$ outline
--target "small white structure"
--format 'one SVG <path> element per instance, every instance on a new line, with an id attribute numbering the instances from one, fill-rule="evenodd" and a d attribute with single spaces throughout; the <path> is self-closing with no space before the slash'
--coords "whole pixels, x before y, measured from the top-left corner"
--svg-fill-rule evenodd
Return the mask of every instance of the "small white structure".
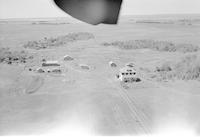
<path id="1" fill-rule="evenodd" d="M 110 67 L 117 67 L 117 64 L 112 61 L 109 62 Z"/>
<path id="2" fill-rule="evenodd" d="M 65 55 L 63 59 L 65 61 L 71 61 L 75 59 L 68 55 Z"/>
<path id="3" fill-rule="evenodd" d="M 135 64 L 131 62 L 132 63 L 127 63 L 126 66 L 128 67 L 135 68 Z"/>
<path id="4" fill-rule="evenodd" d="M 55 66 L 60 66 L 60 63 L 57 61 L 47 61 L 43 63 L 42 62 L 42 67 L 46 67 Z"/>
<path id="5" fill-rule="evenodd" d="M 91 69 L 90 68 L 88 65 L 84 64 L 80 64 L 81 69 L 87 70 Z"/>
<path id="6" fill-rule="evenodd" d="M 135 67 L 129 67 L 127 66 L 121 69 L 120 70 L 118 77 L 120 81 L 128 83 L 126 82 L 132 82 L 137 81 L 138 77 L 137 79 L 137 73 L 135 69 L 133 68 Z"/>

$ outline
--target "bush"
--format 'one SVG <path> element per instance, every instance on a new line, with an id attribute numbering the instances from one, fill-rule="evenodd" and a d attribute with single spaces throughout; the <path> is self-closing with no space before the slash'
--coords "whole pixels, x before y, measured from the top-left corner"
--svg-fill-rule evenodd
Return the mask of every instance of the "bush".
<path id="1" fill-rule="evenodd" d="M 158 51 L 172 52 L 176 52 L 177 51 L 185 53 L 188 52 L 195 52 L 199 51 L 200 48 L 197 46 L 190 44 L 175 44 L 171 42 L 166 41 L 162 41 L 146 40 L 133 40 L 129 41 L 116 41 L 109 43 L 102 43 L 102 45 L 107 46 L 112 46 L 117 47 L 119 48 L 128 50 L 133 49 L 150 49 Z"/>
<path id="2" fill-rule="evenodd" d="M 167 72 L 172 71 L 172 69 L 169 63 L 168 62 L 161 65 L 163 66 L 160 67 L 156 67 L 156 71 L 159 72 Z"/>
<path id="3" fill-rule="evenodd" d="M 67 35 L 63 36 L 60 36 L 56 38 L 46 38 L 46 36 L 43 40 L 35 41 L 30 41 L 25 44 L 24 45 L 25 48 L 40 49 L 45 49 L 51 47 L 55 47 L 64 45 L 70 42 L 74 42 L 82 40 L 85 40 L 94 39 L 94 35 L 90 33 L 84 32 L 80 32 L 78 33 L 71 33 Z"/>
<path id="4" fill-rule="evenodd" d="M 23 50 L 21 51 L 12 51 L 8 48 L 1 48 L 0 51 L 0 63 L 4 62 L 8 64 L 17 63 L 26 63 L 26 60 L 29 59 L 30 59 L 30 58 L 27 53 L 27 52 Z"/>

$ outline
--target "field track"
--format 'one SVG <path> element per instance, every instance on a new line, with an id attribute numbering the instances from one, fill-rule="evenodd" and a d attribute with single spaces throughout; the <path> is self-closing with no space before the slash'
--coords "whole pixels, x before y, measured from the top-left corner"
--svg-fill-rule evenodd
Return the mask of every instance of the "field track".
<path id="1" fill-rule="evenodd" d="M 147 114 L 138 107 L 138 103 L 134 97 L 130 97 L 128 94 L 129 91 L 123 88 L 123 83 L 119 83 L 117 82 L 115 83 L 109 79 L 108 80 L 110 84 L 111 85 L 116 88 L 116 92 L 118 93 L 121 98 L 121 99 L 125 105 L 129 108 L 129 114 L 130 114 L 132 119 L 128 121 L 136 121 L 137 125 L 137 127 L 133 127 L 133 130 L 135 131 L 130 131 L 130 132 L 138 134 L 144 133 L 146 134 L 150 134 L 152 133 L 152 129 L 150 127 L 150 122 Z M 122 121 L 123 121 L 123 117 L 127 114 L 118 114 L 116 115 L 120 115 L 119 120 Z M 122 126 L 126 128 L 127 124 L 128 123 L 122 123 L 125 124 Z"/>

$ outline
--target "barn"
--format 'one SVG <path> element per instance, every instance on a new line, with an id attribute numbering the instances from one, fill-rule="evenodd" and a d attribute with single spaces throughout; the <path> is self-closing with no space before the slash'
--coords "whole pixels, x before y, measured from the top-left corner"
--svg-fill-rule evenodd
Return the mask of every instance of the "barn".
<path id="1" fill-rule="evenodd" d="M 55 66 L 60 66 L 60 63 L 57 61 L 47 61 L 43 63 L 42 62 L 42 67 L 46 67 Z"/>

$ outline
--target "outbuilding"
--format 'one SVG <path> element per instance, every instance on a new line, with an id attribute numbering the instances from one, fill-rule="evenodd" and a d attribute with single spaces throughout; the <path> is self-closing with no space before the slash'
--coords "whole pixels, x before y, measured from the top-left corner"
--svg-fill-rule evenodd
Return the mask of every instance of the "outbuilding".
<path id="1" fill-rule="evenodd" d="M 74 60 L 74 58 L 68 55 L 65 55 L 63 59 L 65 61 L 70 61 Z"/>
<path id="2" fill-rule="evenodd" d="M 134 68 L 135 66 L 135 64 L 131 62 L 129 63 L 127 63 L 126 66 L 129 67 Z"/>
<path id="3" fill-rule="evenodd" d="M 46 67 L 55 66 L 60 66 L 60 63 L 57 61 L 47 61 L 43 63 L 42 62 L 42 67 Z"/>
<path id="4" fill-rule="evenodd" d="M 80 64 L 81 69 L 85 70 L 89 70 L 90 68 L 88 65 L 84 64 Z"/>
<path id="5" fill-rule="evenodd" d="M 110 67 L 117 67 L 117 64 L 112 61 L 109 62 Z"/>

